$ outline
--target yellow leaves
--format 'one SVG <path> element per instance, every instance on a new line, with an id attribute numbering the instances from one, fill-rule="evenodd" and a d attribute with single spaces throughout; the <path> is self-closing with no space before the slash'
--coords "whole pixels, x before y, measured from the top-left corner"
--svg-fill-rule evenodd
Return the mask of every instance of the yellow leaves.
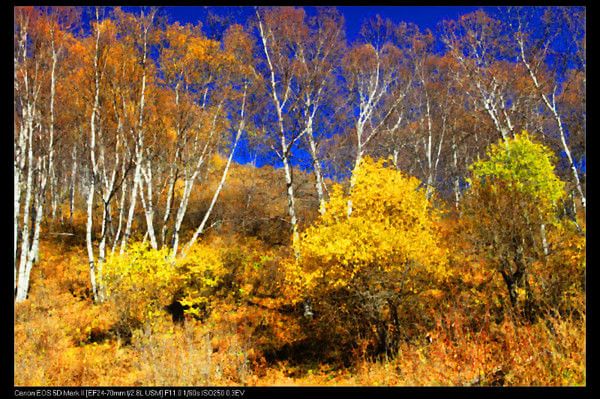
<path id="1" fill-rule="evenodd" d="M 437 289 L 428 289 L 430 290 L 423 291 L 420 295 L 424 297 L 427 297 L 439 300 L 445 297 L 445 293 L 441 290 Z"/>
<path id="2" fill-rule="evenodd" d="M 289 281 L 300 282 L 305 289 L 312 290 L 320 286 L 326 289 L 337 289 L 352 286 L 365 275 L 379 273 L 402 280 L 405 269 L 417 268 L 416 272 L 427 273 L 431 280 L 444 279 L 449 275 L 446 266 L 446 251 L 441 248 L 437 231 L 433 223 L 437 218 L 419 186 L 418 180 L 386 167 L 383 161 L 376 162 L 366 157 L 353 177 L 355 184 L 350 195 L 346 195 L 338 184 L 333 187 L 330 201 L 327 206 L 327 213 L 304 232 L 300 245 L 301 258 L 297 268 L 288 267 Z M 347 216 L 348 199 L 352 200 L 352 215 Z"/>
<path id="3" fill-rule="evenodd" d="M 94 25 L 99 31 L 101 35 L 115 35 L 117 30 L 117 28 L 113 20 L 109 18 L 106 18 L 101 20 L 96 23 L 94 23 Z"/>
<path id="4" fill-rule="evenodd" d="M 193 37 L 187 42 L 189 43 L 186 56 L 188 60 L 201 61 L 205 61 L 207 62 L 213 60 L 217 51 L 219 50 L 220 46 L 219 42 L 212 40 L 200 37 Z"/>
<path id="5" fill-rule="evenodd" d="M 176 129 L 172 127 L 168 127 L 166 130 L 166 135 L 169 140 L 173 142 L 176 142 L 177 138 L 177 131 Z"/>
<path id="6" fill-rule="evenodd" d="M 106 286 L 109 299 L 118 304 L 128 303 L 124 310 L 128 315 L 141 321 L 150 319 L 155 316 L 152 310 L 168 305 L 172 300 L 174 294 L 179 285 L 177 282 L 179 278 L 177 272 L 175 262 L 170 258 L 168 249 L 156 250 L 149 249 L 147 245 L 139 243 L 133 243 L 123 255 L 114 254 L 107 258 L 100 283 Z"/>
<path id="7" fill-rule="evenodd" d="M 222 154 L 218 153 L 214 153 L 212 156 L 212 160 L 211 164 L 214 169 L 219 171 L 223 169 L 225 166 L 227 162 L 227 158 L 222 155 Z"/>
<path id="8" fill-rule="evenodd" d="M 156 320 L 165 315 L 164 308 L 177 299 L 182 305 L 187 307 L 186 312 L 200 317 L 204 306 L 210 302 L 209 300 L 228 272 L 225 268 L 220 250 L 204 244 L 197 244 L 182 258 L 172 259 L 169 249 L 153 250 L 147 244 L 133 243 L 123 255 L 111 255 L 105 263 L 102 282 L 106 287 L 106 293 L 111 301 L 119 305 L 126 318 L 130 317 L 143 322 Z"/>

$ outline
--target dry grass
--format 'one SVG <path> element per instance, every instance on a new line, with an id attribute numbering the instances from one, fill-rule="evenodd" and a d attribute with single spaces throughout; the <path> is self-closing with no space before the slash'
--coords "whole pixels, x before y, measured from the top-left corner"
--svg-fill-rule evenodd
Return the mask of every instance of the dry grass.
<path id="1" fill-rule="evenodd" d="M 129 340 L 115 333 L 116 312 L 107 305 L 93 305 L 86 295 L 87 283 L 84 254 L 76 247 L 69 248 L 46 242 L 42 246 L 43 255 L 33 274 L 30 300 L 15 306 L 15 385 L 64 386 L 91 385 L 163 385 L 200 386 L 204 385 L 319 386 L 373 386 L 556 385 L 586 385 L 585 352 L 585 316 L 547 316 L 532 324 L 518 324 L 508 317 L 499 322 L 488 320 L 475 329 L 469 319 L 475 317 L 468 308 L 452 307 L 452 311 L 433 308 L 441 320 L 433 330 L 402 343 L 396 357 L 374 360 L 358 356 L 353 365 L 344 367 L 340 364 L 319 362 L 308 357 L 301 362 L 278 359 L 266 362 L 263 350 L 289 344 L 303 337 L 299 326 L 291 316 L 279 314 L 274 305 L 265 300 L 257 304 L 226 301 L 214 304 L 215 311 L 204 321 L 187 320 L 182 324 L 173 324 L 169 315 L 165 314 L 135 331 Z"/>

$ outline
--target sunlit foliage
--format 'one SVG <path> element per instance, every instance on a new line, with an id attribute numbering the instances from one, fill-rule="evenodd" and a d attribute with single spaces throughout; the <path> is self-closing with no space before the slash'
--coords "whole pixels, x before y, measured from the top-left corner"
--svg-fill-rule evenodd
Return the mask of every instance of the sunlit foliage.
<path id="1" fill-rule="evenodd" d="M 398 316 L 398 309 L 405 297 L 419 292 L 447 277 L 446 253 L 439 241 L 435 223 L 438 217 L 420 186 L 420 182 L 386 165 L 384 161 L 377 161 L 367 158 L 362 161 L 355 177 L 356 183 L 349 195 L 344 194 L 342 187 L 337 185 L 333 190 L 326 214 L 304 232 L 300 245 L 301 257 L 295 266 L 290 266 L 290 280 L 302 299 L 314 298 L 316 311 L 320 311 L 320 303 L 325 304 L 329 312 L 338 313 L 321 315 L 323 322 L 331 324 L 330 317 L 341 318 L 345 328 L 358 328 L 357 334 L 368 335 L 372 329 L 378 332 L 375 341 L 388 351 L 401 327 Z M 347 215 L 347 203 L 351 198 L 353 206 L 351 216 Z"/>

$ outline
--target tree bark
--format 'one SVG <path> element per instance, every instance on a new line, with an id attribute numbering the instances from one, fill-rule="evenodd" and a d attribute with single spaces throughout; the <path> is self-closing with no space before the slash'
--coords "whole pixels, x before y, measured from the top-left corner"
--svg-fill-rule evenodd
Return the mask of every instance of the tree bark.
<path id="1" fill-rule="evenodd" d="M 209 207 L 204 216 L 199 226 L 186 246 L 185 251 L 186 253 L 195 242 L 199 235 L 203 233 L 204 229 L 226 180 L 228 173 L 236 148 L 245 126 L 245 115 L 246 93 L 246 88 L 245 86 L 240 115 L 240 121 L 232 147 L 232 148 L 218 186 L 211 200 Z M 173 251 L 173 256 L 175 256 L 177 252 Z"/>

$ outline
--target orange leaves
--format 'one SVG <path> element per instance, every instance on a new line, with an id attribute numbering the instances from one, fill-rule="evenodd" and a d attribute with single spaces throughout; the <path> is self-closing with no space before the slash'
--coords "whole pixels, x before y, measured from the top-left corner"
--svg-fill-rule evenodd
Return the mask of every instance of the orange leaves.
<path id="1" fill-rule="evenodd" d="M 188 66 L 193 68 L 195 67 L 200 68 L 210 66 L 211 64 L 218 65 L 219 61 L 219 55 L 220 43 L 216 41 L 201 37 L 193 37 L 188 39 L 186 55 L 185 55 L 184 60 Z"/>
<path id="2" fill-rule="evenodd" d="M 287 7 L 278 7 L 267 9 L 263 11 L 265 23 L 273 33 L 273 37 L 276 41 L 280 41 L 280 47 L 285 43 L 303 41 L 308 33 L 308 29 L 304 22 L 305 16 L 305 12 L 303 8 L 286 6 Z"/>
<path id="3" fill-rule="evenodd" d="M 374 68 L 376 65 L 376 51 L 372 44 L 367 43 L 362 45 L 356 46 L 351 49 L 344 59 L 344 63 L 345 67 L 348 71 L 357 72 L 367 71 Z"/>
<path id="4" fill-rule="evenodd" d="M 113 20 L 109 18 L 105 18 L 97 22 L 93 21 L 92 24 L 93 28 L 98 30 L 101 35 L 106 37 L 110 39 L 115 39 L 117 32 L 117 26 Z"/>

